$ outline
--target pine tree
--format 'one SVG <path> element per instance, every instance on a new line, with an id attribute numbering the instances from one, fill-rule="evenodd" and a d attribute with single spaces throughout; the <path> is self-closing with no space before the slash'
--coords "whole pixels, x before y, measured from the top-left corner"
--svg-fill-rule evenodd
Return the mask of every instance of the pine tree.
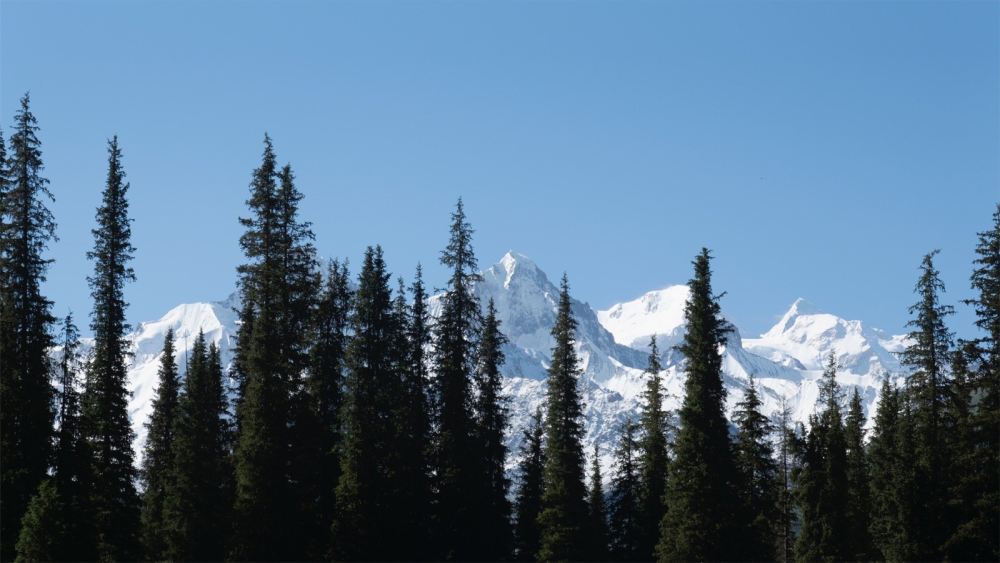
<path id="1" fill-rule="evenodd" d="M 652 335 L 650 345 L 650 353 L 646 370 L 647 382 L 642 397 L 642 412 L 639 423 L 642 430 L 639 446 L 638 462 L 641 485 L 639 494 L 641 543 L 638 550 L 643 560 L 653 561 L 660 530 L 659 525 L 667 511 L 664 502 L 669 466 L 669 460 L 667 448 L 667 436 L 669 421 L 669 412 L 663 408 L 664 394 L 659 374 L 662 369 L 655 335 Z"/>
<path id="2" fill-rule="evenodd" d="M 588 537 L 591 545 L 587 558 L 592 561 L 607 561 L 609 553 L 608 546 L 608 539 L 609 535 L 607 510 L 600 465 L 600 455 L 599 446 L 595 442 L 591 473 L 591 482 L 588 497 L 589 523 L 588 530 Z"/>
<path id="3" fill-rule="evenodd" d="M 22 521 L 19 537 L 16 546 L 16 562 L 59 561 L 67 554 L 63 550 L 66 533 L 66 526 L 63 519 L 66 514 L 66 509 L 60 498 L 56 487 L 51 479 L 46 479 L 40 485 L 37 492 L 31 499 Z"/>
<path id="4" fill-rule="evenodd" d="M 912 492 L 913 470 L 911 428 L 900 391 L 889 383 L 888 376 L 882 385 L 872 438 L 869 442 L 868 453 L 870 467 L 872 500 L 872 515 L 871 530 L 874 543 L 884 559 L 890 561 L 905 561 L 913 559 L 910 523 L 914 498 Z"/>
<path id="5" fill-rule="evenodd" d="M 481 460 L 483 480 L 481 487 L 483 496 L 480 506 L 483 513 L 479 524 L 482 537 L 480 556 L 487 560 L 496 561 L 510 559 L 512 546 L 511 507 L 508 497 L 510 483 L 505 470 L 507 448 L 504 438 L 509 422 L 509 411 L 506 397 L 503 391 L 503 376 L 500 371 L 505 360 L 502 348 L 508 341 L 500 329 L 500 323 L 494 303 L 491 298 L 488 303 L 476 354 L 476 367 L 474 372 L 475 392 L 473 410 L 476 421 L 475 437 L 478 444 L 476 448 L 484 454 Z"/>
<path id="6" fill-rule="evenodd" d="M 218 561 L 224 557 L 228 530 L 225 525 L 229 518 L 224 490 L 224 483 L 228 457 L 225 447 L 226 422 L 224 418 L 226 406 L 223 384 L 223 372 L 218 350 L 214 343 L 207 349 L 204 333 L 200 331 L 192 348 L 183 389 L 178 401 L 171 452 L 173 457 L 172 472 L 167 488 L 164 510 L 164 519 L 167 524 L 167 559 L 175 561 Z"/>
<path id="7" fill-rule="evenodd" d="M 0 370 L 0 487 L 4 492 L 0 501 L 0 518 L 4 523 L 0 532 L 0 559 L 11 560 L 18 540 L 21 520 L 27 509 L 30 498 L 45 477 L 51 460 L 54 392 L 49 377 L 50 367 L 47 352 L 52 343 L 51 329 L 55 319 L 51 313 L 52 303 L 40 292 L 52 260 L 42 257 L 50 241 L 57 240 L 53 215 L 46 206 L 46 200 L 55 201 L 48 187 L 49 180 L 41 176 L 43 169 L 37 122 L 29 107 L 29 95 L 25 94 L 15 118 L 14 132 L 10 138 L 11 155 L 7 156 L 4 149 L 0 163 L 0 315 L 0 356 L 3 360 Z"/>
<path id="8" fill-rule="evenodd" d="M 758 395 L 754 379 L 751 375 L 749 386 L 744 397 L 736 406 L 734 413 L 734 422 L 738 429 L 735 446 L 737 467 L 739 471 L 738 491 L 742 502 L 742 514 L 745 521 L 741 559 L 747 561 L 769 561 L 775 559 L 776 532 L 778 519 L 778 492 L 776 488 L 778 471 L 770 438 L 775 429 L 768 419 L 761 412 L 762 402 Z"/>
<path id="9" fill-rule="evenodd" d="M 801 468 L 797 476 L 797 496 L 802 515 L 802 525 L 795 547 L 797 559 L 807 561 L 844 561 L 847 557 L 845 546 L 848 530 L 846 518 L 847 502 L 847 445 L 844 431 L 841 407 L 843 393 L 836 380 L 837 365 L 835 355 L 831 352 L 819 386 L 818 407 L 823 409 L 819 414 L 810 416 L 810 429 L 806 439 Z"/>
<path id="10" fill-rule="evenodd" d="M 349 287 L 349 274 L 346 260 L 342 263 L 335 260 L 328 265 L 327 278 L 316 307 L 315 338 L 311 353 L 311 362 L 306 384 L 315 412 L 315 422 L 317 427 L 312 435 L 316 467 L 315 484 L 316 488 L 315 539 L 307 554 L 310 559 L 324 557 L 330 550 L 330 532 L 335 516 L 336 503 L 335 490 L 340 474 L 340 447 L 341 435 L 339 414 L 343 404 L 344 358 L 348 340 L 347 332 L 352 292 Z"/>
<path id="11" fill-rule="evenodd" d="M 622 426 L 622 434 L 615 452 L 615 466 L 612 478 L 609 510 L 610 522 L 610 547 L 612 560 L 626 562 L 645 560 L 641 545 L 641 516 L 639 500 L 641 489 L 641 482 L 638 462 L 639 452 L 635 435 L 639 427 L 629 418 Z"/>
<path id="12" fill-rule="evenodd" d="M 661 524 L 661 537 L 656 551 L 660 561 L 721 560 L 742 559 L 742 554 L 730 542 L 719 542 L 718 538 L 737 536 L 738 525 L 733 518 L 740 504 L 734 488 L 736 477 L 735 461 L 724 410 L 726 392 L 722 382 L 722 359 L 718 349 L 725 341 L 729 326 L 721 317 L 718 297 L 712 292 L 709 250 L 703 249 L 694 262 L 695 275 L 689 282 L 691 294 L 685 308 L 687 332 L 679 350 L 686 359 L 685 395 L 679 417 L 681 427 L 677 435 L 666 496 L 667 512 Z"/>
<path id="13" fill-rule="evenodd" d="M 540 532 L 538 524 L 538 516 L 541 511 L 541 503 L 544 490 L 543 471 L 544 467 L 543 440 L 544 432 L 541 409 L 538 409 L 532 417 L 529 427 L 523 431 L 523 441 L 520 453 L 521 460 L 518 466 L 519 483 L 515 495 L 514 507 L 515 521 L 515 560 L 524 562 L 533 561 L 540 548 Z"/>
<path id="14" fill-rule="evenodd" d="M 59 362 L 56 378 L 59 384 L 59 426 L 56 438 L 53 473 L 52 477 L 59 497 L 66 511 L 62 518 L 66 533 L 61 546 L 60 559 L 90 560 L 96 558 L 92 526 L 93 512 L 91 507 L 92 461 L 83 430 L 79 377 L 77 370 L 81 362 L 77 349 L 79 345 L 79 333 L 70 313 L 63 320 L 61 334 L 62 356 Z"/>
<path id="15" fill-rule="evenodd" d="M 779 470 L 778 481 L 778 501 L 779 519 L 777 529 L 778 537 L 776 559 L 777 563 L 788 563 L 794 560 L 795 529 L 797 525 L 797 520 L 794 504 L 791 475 L 795 468 L 794 461 L 796 439 L 795 432 L 791 422 L 791 410 L 786 398 L 781 396 L 781 408 L 779 412 L 780 450 L 778 457 Z"/>
<path id="16" fill-rule="evenodd" d="M 580 373 L 579 360 L 573 347 L 577 322 L 572 315 L 568 280 L 565 274 L 562 279 L 556 322 L 551 333 L 555 342 L 548 371 L 546 399 L 547 404 L 544 481 L 544 492 L 539 520 L 541 535 L 538 559 L 546 561 L 581 560 L 586 557 L 587 524 L 586 488 L 584 482 L 584 457 L 581 441 L 583 433 L 583 404 L 577 381 Z"/>
<path id="17" fill-rule="evenodd" d="M 433 457 L 436 497 L 435 514 L 435 533 L 441 558 L 448 560 L 463 560 L 477 557 L 480 546 L 475 545 L 474 493 L 477 487 L 479 453 L 473 438 L 472 385 L 476 345 L 482 320 L 478 301 L 472 292 L 473 283 L 481 279 L 471 241 L 473 230 L 466 220 L 463 203 L 459 198 L 452 220 L 449 243 L 441 255 L 441 263 L 452 270 L 447 289 L 442 297 L 440 313 L 435 326 L 434 336 L 435 340 L 433 363 L 436 376 L 434 382 L 436 429 Z"/>
<path id="18" fill-rule="evenodd" d="M 392 524 L 398 518 L 390 510 L 392 486 L 389 448 L 393 445 L 392 408 L 391 396 L 400 390 L 395 354 L 398 320 L 393 310 L 392 294 L 381 248 L 367 248 L 359 278 L 350 321 L 353 335 L 346 352 L 346 373 L 344 402 L 341 413 L 342 429 L 341 473 L 336 492 L 338 509 L 334 527 L 336 558 L 347 560 L 377 560 L 396 559 L 394 549 L 403 549 L 391 541 Z"/>
<path id="19" fill-rule="evenodd" d="M 109 169 L 102 204 L 97 211 L 98 228 L 93 230 L 95 241 L 94 249 L 86 254 L 88 258 L 95 261 L 94 275 L 87 278 L 94 301 L 91 325 L 94 336 L 93 355 L 87 371 L 87 381 L 84 399 L 84 418 L 87 438 L 94 458 L 94 486 L 93 493 L 99 558 L 109 560 L 137 560 L 141 555 L 139 527 L 141 506 L 135 483 L 137 476 L 132 445 L 135 436 L 128 417 L 127 360 L 129 354 L 126 336 L 129 329 L 125 316 L 124 283 L 136 280 L 134 272 L 128 264 L 135 250 L 130 241 L 131 231 L 127 196 L 130 185 L 124 181 L 125 174 L 121 164 L 121 153 L 116 136 L 109 143 Z"/>
<path id="20" fill-rule="evenodd" d="M 949 383 L 946 377 L 953 337 L 944 324 L 945 318 L 954 312 L 951 306 L 941 304 L 939 295 L 945 288 L 933 263 L 933 258 L 939 251 L 935 250 L 924 257 L 921 267 L 922 274 L 915 288 L 920 300 L 908 310 L 914 317 L 907 325 L 913 329 L 908 336 L 912 343 L 903 351 L 902 364 L 915 369 L 907 379 L 908 394 L 913 402 L 916 445 L 917 497 L 921 505 L 917 510 L 913 533 L 915 554 L 920 560 L 940 558 L 939 550 L 946 538 L 945 532 L 949 527 L 941 518 L 944 514 L 946 485 L 944 481 L 946 476 L 942 471 L 944 451 L 940 428 Z"/>
<path id="21" fill-rule="evenodd" d="M 143 543 L 146 556 L 149 560 L 160 561 L 166 558 L 167 523 L 164 517 L 164 503 L 173 469 L 173 458 L 174 426 L 177 415 L 178 395 L 180 385 L 175 357 L 173 329 L 167 329 L 158 372 L 159 383 L 152 401 L 152 412 L 146 424 L 147 436 L 141 468 L 140 476 L 144 484 L 143 503 L 141 518 Z"/>
<path id="22" fill-rule="evenodd" d="M 879 558 L 873 547 L 870 533 L 871 521 L 871 506 L 872 500 L 869 479 L 869 466 L 865 443 L 865 424 L 866 420 L 857 386 L 852 394 L 845 423 L 847 478 L 847 544 L 844 550 L 848 559 L 854 561 L 871 561 Z"/>

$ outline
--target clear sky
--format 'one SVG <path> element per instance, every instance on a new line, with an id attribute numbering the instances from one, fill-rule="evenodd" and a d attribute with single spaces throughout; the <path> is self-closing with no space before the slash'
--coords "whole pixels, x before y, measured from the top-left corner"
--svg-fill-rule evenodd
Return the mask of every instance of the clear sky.
<path id="1" fill-rule="evenodd" d="M 417 261 L 424 263 L 428 284 L 442 286 L 446 277 L 437 262 L 455 199 L 464 196 L 481 266 L 489 266 L 511 248 L 534 259 L 553 279 L 568 271 L 574 295 L 599 309 L 690 278 L 690 261 L 703 245 L 714 250 L 717 291 L 727 291 L 722 307 L 752 334 L 767 330 L 798 296 L 822 309 L 898 333 L 903 330 L 921 256 L 935 247 L 950 303 L 967 296 L 976 231 L 985 229 L 1000 194 L 1000 6 L 997 2 L 371 2 L 70 2 L 2 0 L 0 7 L 0 118 L 7 139 L 20 96 L 30 89 L 61 238 L 47 254 L 56 260 L 45 289 L 60 316 L 71 307 L 81 320 L 92 309 L 85 280 L 93 267 L 85 258 L 106 173 L 106 138 L 118 134 L 129 179 L 138 282 L 127 287 L 131 322 L 156 319 L 179 303 L 223 299 L 232 291 L 241 256 L 237 242 L 251 171 L 259 164 L 264 131 L 272 135 L 280 162 L 291 162 L 322 255 L 348 257 L 357 266 L 366 244 L 383 244 L 390 269 L 409 278 Z M 960 305 L 953 329 L 968 337 L 973 317 Z"/>

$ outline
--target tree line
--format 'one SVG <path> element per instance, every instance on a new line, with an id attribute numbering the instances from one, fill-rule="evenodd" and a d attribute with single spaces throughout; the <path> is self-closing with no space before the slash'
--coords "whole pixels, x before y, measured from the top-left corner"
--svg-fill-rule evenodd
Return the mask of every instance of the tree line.
<path id="1" fill-rule="evenodd" d="M 481 304 L 472 290 L 480 278 L 465 206 L 459 198 L 440 260 L 450 273 L 433 317 L 419 264 L 409 285 L 389 272 L 380 247 L 369 247 L 353 280 L 346 261 L 333 261 L 321 272 L 310 224 L 298 217 L 302 198 L 290 165 L 279 166 L 272 142 L 265 134 L 261 165 L 252 172 L 238 271 L 239 325 L 233 364 L 225 366 L 219 348 L 199 333 L 180 377 L 173 333 L 166 334 L 141 464 L 136 467 L 128 411 L 125 283 L 134 281 L 128 193 L 117 136 L 108 142 L 108 175 L 93 230 L 92 349 L 84 358 L 72 314 L 57 320 L 41 289 L 51 262 L 44 250 L 56 238 L 36 121 L 26 94 L 15 117 L 9 155 L 0 133 L 0 322 L 2 465 L 0 556 L 3 560 L 200 561 L 330 560 L 497 561 L 837 561 L 996 560 L 1000 555 L 1000 205 L 990 228 L 980 234 L 972 280 L 979 339 L 956 342 L 945 322 L 954 309 L 941 301 L 944 288 L 930 252 L 921 265 L 903 363 L 910 369 L 901 388 L 886 374 L 872 429 L 866 428 L 862 398 L 839 387 L 832 353 L 819 383 L 818 411 L 804 424 L 792 424 L 789 410 L 767 417 L 753 377 L 728 421 L 720 351 L 731 329 L 721 316 L 707 248 L 696 256 L 685 312 L 687 332 L 679 349 L 687 377 L 680 409 L 666 410 L 660 351 L 653 336 L 638 418 L 622 424 L 607 492 L 596 446 L 589 460 L 583 448 L 584 409 L 568 278 L 562 277 L 544 404 L 533 416 L 519 452 L 507 452 L 510 409 L 502 384 L 506 338 L 493 301 Z"/>

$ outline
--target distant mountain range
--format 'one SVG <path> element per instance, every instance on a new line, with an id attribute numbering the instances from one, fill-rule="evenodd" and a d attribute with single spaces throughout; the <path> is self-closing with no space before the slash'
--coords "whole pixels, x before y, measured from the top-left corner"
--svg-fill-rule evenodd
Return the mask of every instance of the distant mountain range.
<path id="1" fill-rule="evenodd" d="M 815 410 L 819 379 L 828 353 L 834 351 L 840 367 L 836 378 L 847 391 L 857 386 L 870 421 L 885 373 L 899 378 L 901 371 L 898 355 L 904 348 L 904 337 L 891 335 L 856 320 L 846 320 L 824 312 L 799 298 L 772 329 L 756 338 L 749 338 L 734 327 L 722 351 L 728 410 L 741 399 L 752 373 L 761 389 L 765 413 L 776 413 L 784 396 L 796 421 L 806 421 Z M 675 410 L 683 399 L 684 359 L 673 347 L 682 341 L 686 329 L 682 310 L 690 292 L 685 285 L 677 285 L 645 294 L 638 299 L 599 311 L 574 298 L 571 310 L 579 324 L 575 342 L 584 371 L 580 383 L 586 403 L 585 448 L 600 444 L 603 464 L 608 467 L 622 422 L 638 415 L 638 400 L 645 383 L 650 337 L 656 334 L 665 370 L 659 374 L 669 395 L 666 406 Z M 551 334 L 559 290 L 533 260 L 512 251 L 482 273 L 484 279 L 473 287 L 482 304 L 492 297 L 509 342 L 504 370 L 512 417 L 507 439 L 515 455 L 531 413 L 544 404 L 546 370 L 553 341 Z M 128 411 L 138 438 L 135 447 L 140 456 L 157 378 L 158 362 L 167 329 L 174 329 L 180 373 L 185 374 L 185 357 L 200 329 L 219 346 L 225 363 L 231 362 L 237 329 L 236 294 L 223 301 L 178 305 L 159 320 L 140 323 L 130 337 L 133 355 L 129 369 L 129 388 L 133 393 Z M 439 310 L 439 296 L 430 297 L 432 316 Z M 85 340 L 82 352 L 90 346 Z"/>

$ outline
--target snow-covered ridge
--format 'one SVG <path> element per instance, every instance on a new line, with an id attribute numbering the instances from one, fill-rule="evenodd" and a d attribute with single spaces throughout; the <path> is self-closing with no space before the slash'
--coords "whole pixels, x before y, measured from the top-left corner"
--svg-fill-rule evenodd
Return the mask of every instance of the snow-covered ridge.
<path id="1" fill-rule="evenodd" d="M 886 334 L 859 321 L 849 321 L 824 312 L 800 298 L 771 330 L 755 339 L 733 332 L 722 350 L 729 409 L 736 404 L 753 374 L 761 388 L 766 413 L 775 413 L 785 399 L 796 420 L 806 421 L 815 408 L 818 381 L 826 355 L 834 349 L 841 367 L 837 378 L 844 387 L 858 387 L 869 416 L 874 411 L 883 374 L 901 371 L 897 355 L 904 347 L 903 337 Z M 660 374 L 668 394 L 665 406 L 675 410 L 683 397 L 684 360 L 672 347 L 682 341 L 686 329 L 682 312 L 690 291 L 683 285 L 673 285 L 599 312 L 575 298 L 571 307 L 578 324 L 576 346 L 584 372 L 580 378 L 587 416 L 585 446 L 601 445 L 602 461 L 609 464 L 622 421 L 638 415 L 638 398 L 645 384 L 649 337 L 656 333 L 665 369 Z M 483 305 L 492 297 L 509 342 L 505 371 L 512 418 L 508 442 L 515 454 L 531 414 L 544 402 L 546 370 L 554 341 L 550 333 L 555 320 L 559 289 L 532 260 L 512 251 L 482 272 L 484 280 L 473 289 Z M 238 297 L 234 294 L 224 301 L 179 305 L 157 321 L 140 323 L 129 337 L 134 355 L 129 366 L 130 414 L 137 437 L 135 448 L 140 454 L 146 435 L 144 425 L 150 413 L 160 356 L 167 329 L 174 329 L 180 373 L 185 374 L 185 358 L 199 330 L 220 347 L 224 363 L 230 363 L 236 334 Z M 432 316 L 439 310 L 439 295 L 429 299 Z"/>

